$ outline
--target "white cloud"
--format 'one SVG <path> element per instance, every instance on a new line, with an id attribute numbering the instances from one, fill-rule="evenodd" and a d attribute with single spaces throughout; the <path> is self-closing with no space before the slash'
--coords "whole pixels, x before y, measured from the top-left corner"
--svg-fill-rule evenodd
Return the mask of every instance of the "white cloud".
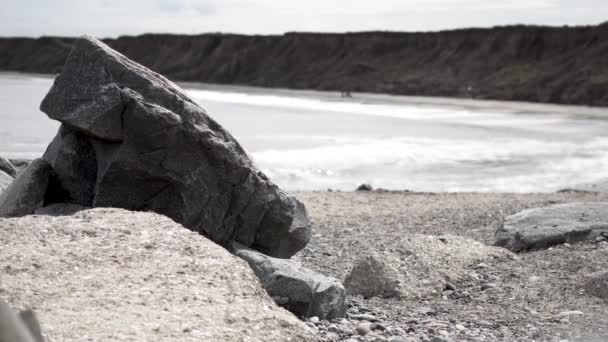
<path id="1" fill-rule="evenodd" d="M 152 32 L 199 33 L 207 32 L 278 33 L 289 31 L 329 31 L 396 30 L 404 31 L 445 29 L 462 27 L 503 25 L 516 23 L 562 25 L 567 24 L 592 24 L 601 22 L 608 18 L 608 0 L 511 0 L 507 1 L 485 0 L 258 0 L 39 0 L 0 0 L 0 35 L 74 35 L 89 33 L 99 36 L 111 36 Z"/>

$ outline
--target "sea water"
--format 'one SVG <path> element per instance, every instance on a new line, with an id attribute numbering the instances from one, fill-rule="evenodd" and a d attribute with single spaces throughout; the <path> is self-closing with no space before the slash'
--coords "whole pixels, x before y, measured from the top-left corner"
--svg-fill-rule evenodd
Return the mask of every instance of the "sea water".
<path id="1" fill-rule="evenodd" d="M 351 190 L 362 183 L 393 190 L 434 191 L 528 192 L 553 191 L 574 184 L 593 182 L 608 176 L 608 120 L 585 118 L 559 113 L 507 112 L 500 110 L 464 108 L 375 101 L 371 103 L 357 97 L 342 99 L 337 96 L 291 93 L 242 87 L 229 89 L 183 85 L 187 93 L 242 144 L 257 165 L 275 182 L 287 190 Z M 39 104 L 52 84 L 52 77 L 17 74 L 0 74 L 0 155 L 12 158 L 34 158 L 40 156 L 57 131 L 58 125 L 38 110 Z"/>

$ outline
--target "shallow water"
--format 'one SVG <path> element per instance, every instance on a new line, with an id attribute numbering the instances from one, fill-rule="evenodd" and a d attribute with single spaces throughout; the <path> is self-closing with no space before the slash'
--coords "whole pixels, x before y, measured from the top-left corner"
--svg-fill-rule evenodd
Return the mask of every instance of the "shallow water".
<path id="1" fill-rule="evenodd" d="M 323 190 L 327 188 L 349 190 L 364 182 L 387 189 L 425 191 L 486 191 L 519 192 L 553 191 L 572 184 L 593 182 L 608 175 L 608 120 L 577 119 L 563 114 L 506 113 L 498 111 L 444 107 L 415 106 L 392 103 L 361 104 L 356 98 L 347 100 L 326 96 L 317 99 L 312 95 L 288 95 L 270 90 L 266 92 L 250 91 L 245 87 L 235 90 L 186 88 L 187 92 L 238 139 L 261 169 L 278 184 L 289 190 Z M 15 74 L 0 74 L 0 155 L 8 157 L 40 157 L 59 125 L 38 111 L 38 106 L 53 81 L 49 78 Z"/>

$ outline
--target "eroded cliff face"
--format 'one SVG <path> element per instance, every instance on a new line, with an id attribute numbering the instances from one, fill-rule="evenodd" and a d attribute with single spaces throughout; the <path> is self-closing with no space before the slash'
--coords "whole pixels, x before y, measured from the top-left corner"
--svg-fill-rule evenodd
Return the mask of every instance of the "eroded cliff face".
<path id="1" fill-rule="evenodd" d="M 218 34 L 207 34 L 194 36 L 155 34 L 104 40 L 107 44 L 131 58 L 175 80 L 306 89 L 363 91 L 413 95 L 465 97 L 608 106 L 608 24 L 588 27 L 543 27 L 517 26 L 424 33 L 404 33 L 376 32 L 337 34 L 291 33 L 279 36 L 253 36 Z M 48 73 L 59 73 L 74 39 L 44 37 L 39 39 L 15 38 L 0 38 L 0 70 Z"/>

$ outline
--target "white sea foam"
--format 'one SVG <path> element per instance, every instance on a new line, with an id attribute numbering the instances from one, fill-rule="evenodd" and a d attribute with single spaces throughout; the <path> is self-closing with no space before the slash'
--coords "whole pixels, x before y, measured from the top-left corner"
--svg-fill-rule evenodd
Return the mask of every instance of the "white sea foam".
<path id="1" fill-rule="evenodd" d="M 395 189 L 413 189 L 421 191 L 552 191 L 568 184 L 593 181 L 608 174 L 608 138 L 596 138 L 581 144 L 574 144 L 568 141 L 541 141 L 529 139 L 500 139 L 482 142 L 478 140 L 417 139 L 395 138 L 396 139 L 354 141 L 304 149 L 275 149 L 253 153 L 254 160 L 276 181 L 289 187 L 311 189 L 326 187 L 351 189 L 359 183 L 368 182 L 380 187 Z"/>
<path id="2" fill-rule="evenodd" d="M 459 108 L 404 105 L 393 103 L 358 103 L 356 99 L 331 98 L 329 94 L 322 98 L 286 96 L 282 93 L 262 93 L 258 91 L 249 93 L 244 89 L 236 91 L 185 89 L 188 93 L 239 140 L 255 161 L 276 183 L 289 190 L 303 190 L 332 188 L 351 190 L 360 183 L 368 182 L 377 187 L 426 191 L 552 191 L 572 184 L 591 183 L 608 175 L 608 121 L 574 120 L 564 115 L 519 113 Z M 56 132 L 57 124 L 38 111 L 38 105 L 52 83 L 52 79 L 15 75 L 0 75 L 0 103 L 0 155 L 7 157 L 21 157 L 32 158 L 40 156 Z"/>

